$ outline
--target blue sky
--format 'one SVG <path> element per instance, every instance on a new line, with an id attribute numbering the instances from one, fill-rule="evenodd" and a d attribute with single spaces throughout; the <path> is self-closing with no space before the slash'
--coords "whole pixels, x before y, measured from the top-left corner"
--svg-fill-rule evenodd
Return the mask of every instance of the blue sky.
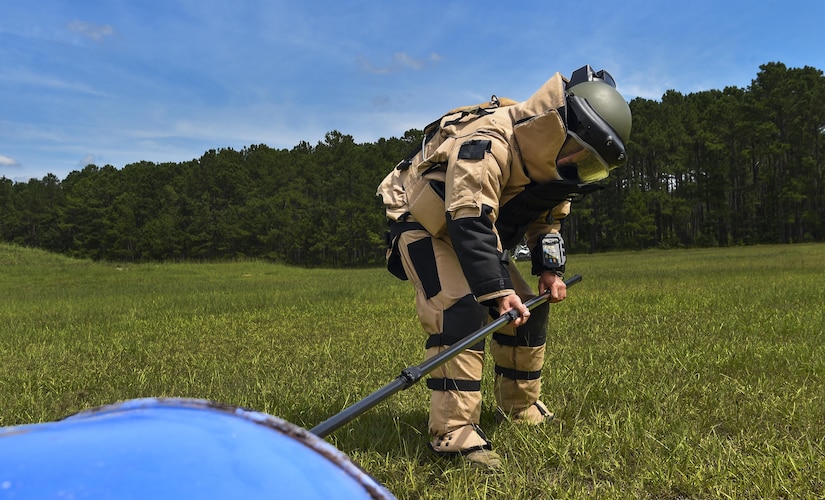
<path id="1" fill-rule="evenodd" d="M 491 94 L 524 100 L 557 70 L 566 75 L 586 63 L 612 72 L 624 97 L 658 99 L 669 89 L 687 93 L 730 86 L 748 87 L 763 64 L 777 60 L 791 67 L 811 66 L 825 71 L 825 44 L 822 33 L 825 4 L 822 0 L 711 0 L 671 2 L 649 0 L 568 2 L 525 0 L 515 2 L 467 1 L 188 0 L 35 0 L 0 4 L 0 176 L 22 182 L 51 173 L 61 179 L 88 164 L 122 166 L 139 161 L 180 162 L 198 158 L 207 150 L 260 144 L 290 149 L 303 140 L 314 145 L 333 129 L 353 136 L 357 143 L 398 136 L 412 128 L 420 128 L 451 107 L 488 100 Z"/>

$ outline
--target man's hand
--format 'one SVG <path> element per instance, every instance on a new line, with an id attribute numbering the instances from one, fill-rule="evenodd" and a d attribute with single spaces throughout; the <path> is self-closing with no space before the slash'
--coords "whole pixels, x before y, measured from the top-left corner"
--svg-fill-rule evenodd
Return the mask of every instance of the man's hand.
<path id="1" fill-rule="evenodd" d="M 552 272 L 546 271 L 540 275 L 538 286 L 539 294 L 542 294 L 549 290 L 550 292 L 550 297 L 548 302 L 553 303 L 560 302 L 565 299 L 567 294 L 566 289 L 566 285 L 563 279 Z"/>
<path id="2" fill-rule="evenodd" d="M 496 299 L 498 303 L 498 311 L 501 316 L 511 310 L 515 310 L 521 315 L 511 322 L 515 326 L 520 326 L 527 322 L 530 315 L 530 311 L 522 302 L 519 296 L 515 294 L 504 296 Z"/>

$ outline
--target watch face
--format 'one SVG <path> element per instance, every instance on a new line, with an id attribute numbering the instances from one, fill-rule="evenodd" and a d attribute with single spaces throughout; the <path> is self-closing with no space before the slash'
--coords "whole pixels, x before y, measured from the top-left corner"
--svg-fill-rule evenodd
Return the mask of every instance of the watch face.
<path id="1" fill-rule="evenodd" d="M 552 269 L 558 269 L 565 265 L 566 257 L 563 246 L 563 242 L 560 236 L 556 234 L 549 234 L 544 236 L 541 243 L 542 259 L 542 264 L 545 268 Z"/>

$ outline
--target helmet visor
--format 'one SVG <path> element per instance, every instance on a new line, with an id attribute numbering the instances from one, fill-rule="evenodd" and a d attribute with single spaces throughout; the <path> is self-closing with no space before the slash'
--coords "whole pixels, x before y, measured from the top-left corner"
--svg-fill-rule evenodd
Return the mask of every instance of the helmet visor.
<path id="1" fill-rule="evenodd" d="M 585 183 L 597 182 L 607 177 L 614 167 L 610 167 L 593 148 L 586 143 L 573 132 L 568 130 L 568 137 L 557 159 L 557 172 L 565 179 Z"/>
<path id="2" fill-rule="evenodd" d="M 620 166 L 626 162 L 626 152 L 624 143 L 617 133 L 596 111 L 586 99 L 570 94 L 567 99 L 568 109 L 568 133 L 597 156 L 606 164 L 612 168 Z"/>

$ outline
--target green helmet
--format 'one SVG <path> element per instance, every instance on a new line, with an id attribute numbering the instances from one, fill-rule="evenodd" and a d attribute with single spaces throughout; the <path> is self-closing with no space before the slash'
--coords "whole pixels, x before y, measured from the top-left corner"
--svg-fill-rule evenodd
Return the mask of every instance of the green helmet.
<path id="1" fill-rule="evenodd" d="M 569 140 L 574 138 L 585 150 L 575 158 L 568 158 L 557 167 L 564 178 L 575 178 L 584 182 L 593 182 L 607 177 L 609 171 L 624 164 L 627 158 L 625 143 L 630 135 L 632 120 L 630 108 L 624 98 L 615 88 L 615 82 L 610 74 L 603 70 L 596 72 L 588 65 L 574 71 L 567 86 L 566 107 L 566 118 Z"/>

